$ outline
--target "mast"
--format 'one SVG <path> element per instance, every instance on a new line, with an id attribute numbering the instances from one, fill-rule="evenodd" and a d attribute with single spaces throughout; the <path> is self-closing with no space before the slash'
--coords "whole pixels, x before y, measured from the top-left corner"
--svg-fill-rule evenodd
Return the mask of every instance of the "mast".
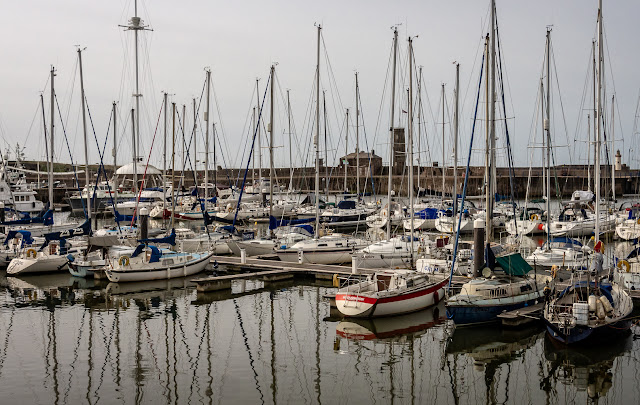
<path id="1" fill-rule="evenodd" d="M 204 186 L 205 210 L 206 208 L 206 203 L 208 199 L 209 166 L 209 132 L 210 122 L 209 118 L 210 114 L 210 83 L 211 73 L 210 69 L 206 69 L 206 108 L 204 120 L 205 122 L 205 159 L 204 182 Z M 215 189 L 215 183 L 214 185 L 214 191 Z"/>
<path id="2" fill-rule="evenodd" d="M 600 180 L 600 152 L 602 113 L 602 61 L 603 57 L 602 42 L 603 38 L 602 27 L 602 0 L 599 0 L 598 19 L 598 74 L 597 97 L 597 128 L 595 150 L 596 148 L 595 161 L 595 170 L 594 175 L 596 200 L 595 201 L 595 213 L 596 217 L 595 224 L 595 231 L 594 246 L 599 242 L 600 228 L 600 197 L 601 193 Z"/>
<path id="3" fill-rule="evenodd" d="M 491 144 L 490 139 L 491 135 L 489 117 L 489 83 L 490 79 L 489 64 L 489 34 L 487 34 L 485 38 L 485 73 L 487 71 L 485 85 L 485 231 L 485 246 L 489 246 L 491 240 L 490 231 L 492 224 L 490 213 L 491 197 L 490 160 L 490 148 Z"/>
<path id="4" fill-rule="evenodd" d="M 343 163 L 345 171 L 344 172 L 344 189 L 345 193 L 347 192 L 347 188 L 348 162 L 347 158 L 348 152 L 348 138 L 349 116 L 349 110 L 347 107 L 346 112 L 346 122 L 345 126 L 346 130 L 345 137 L 345 158 Z"/>
<path id="5" fill-rule="evenodd" d="M 196 104 L 196 100 L 197 99 L 193 98 L 193 116 L 194 120 L 193 127 L 193 131 L 191 139 L 193 143 L 193 166 L 195 174 L 196 184 L 193 185 L 197 191 L 197 183 L 198 169 L 197 162 L 198 164 L 197 145 L 197 117 Z M 200 201 L 199 200 L 199 194 L 196 190 L 196 202 Z M 206 203 L 206 196 L 205 201 Z"/>
<path id="6" fill-rule="evenodd" d="M 409 37 L 409 88 L 408 123 L 407 121 L 408 129 L 409 155 L 409 181 L 408 179 L 409 197 L 410 233 L 410 265 L 413 269 L 414 246 L 413 242 L 414 234 L 414 197 L 413 182 L 414 178 L 413 167 L 413 117 L 413 38 Z"/>
<path id="7" fill-rule="evenodd" d="M 255 175 L 255 145 L 252 145 L 252 156 L 253 158 L 251 159 L 252 165 L 252 183 L 255 187 L 256 182 Z M 253 129 L 257 125 L 256 112 L 256 107 L 253 107 L 252 127 Z"/>
<path id="8" fill-rule="evenodd" d="M 591 145 L 591 116 L 588 112 L 587 116 L 588 134 L 588 139 L 587 143 L 588 147 L 587 160 L 587 170 L 588 178 L 587 189 L 591 191 L 591 176 L 590 159 L 591 149 L 590 151 Z"/>
<path id="9" fill-rule="evenodd" d="M 496 184 L 496 144 L 495 121 L 495 97 L 496 91 L 495 84 L 496 52 L 495 43 L 496 45 L 495 26 L 496 21 L 495 10 L 495 0 L 491 1 L 491 37 L 490 44 L 491 48 L 490 53 L 491 74 L 490 72 L 489 115 L 490 137 L 490 156 L 491 174 L 489 184 L 491 185 L 490 192 L 489 206 L 487 208 L 487 215 L 489 219 L 489 227 L 486 229 L 489 240 L 493 239 L 493 228 L 491 220 L 493 216 L 493 201 L 494 195 L 497 190 L 495 186 Z"/>
<path id="10" fill-rule="evenodd" d="M 593 132 L 594 130 L 593 138 L 593 142 L 596 142 L 598 128 L 597 119 L 598 121 L 597 112 L 597 102 L 598 98 L 597 93 L 597 76 L 598 68 L 596 62 L 596 40 L 592 40 L 593 68 L 593 116 Z M 595 160 L 596 148 L 594 143 L 594 191 L 595 189 Z M 591 185 L 589 185 L 589 190 L 591 190 Z"/>
<path id="11" fill-rule="evenodd" d="M 421 157 L 422 153 L 421 142 L 421 119 L 422 103 L 421 94 L 422 72 L 422 66 L 420 66 L 419 69 L 418 86 L 417 90 L 418 94 L 418 111 L 417 115 L 418 119 L 418 154 L 417 158 L 418 168 L 418 180 L 417 178 L 418 186 L 418 195 L 421 188 Z"/>
<path id="12" fill-rule="evenodd" d="M 550 122 L 550 95 L 551 91 L 550 84 L 550 52 L 551 28 L 547 28 L 546 49 L 547 57 L 546 63 L 546 86 L 547 90 L 546 95 L 546 118 L 543 124 L 546 135 L 546 154 L 547 172 L 546 181 L 547 197 L 546 201 L 547 217 L 547 229 L 550 230 L 550 217 L 551 212 L 550 208 L 551 202 L 551 157 L 550 153 L 551 147 Z M 547 232 L 547 246 L 549 250 L 551 237 L 549 232 Z"/>
<path id="13" fill-rule="evenodd" d="M 51 106 L 50 126 L 49 149 L 49 160 L 48 185 L 49 205 L 49 209 L 54 210 L 53 182 L 54 149 L 55 111 L 55 94 L 54 79 L 56 75 L 54 66 L 51 66 L 50 76 Z"/>
<path id="14" fill-rule="evenodd" d="M 390 129 L 389 157 L 388 184 L 388 190 L 387 197 L 388 201 L 387 220 L 386 239 L 391 240 L 391 211 L 392 207 L 391 200 L 392 183 L 393 159 L 394 152 L 393 148 L 394 144 L 394 130 L 395 98 L 396 76 L 397 52 L 397 44 L 398 34 L 397 27 L 394 27 L 393 48 L 393 57 L 392 80 L 391 106 Z"/>
<path id="15" fill-rule="evenodd" d="M 317 57 L 316 80 L 316 133 L 314 138 L 315 158 L 316 156 L 315 167 L 315 210 L 316 216 L 314 236 L 317 239 L 319 235 L 319 221 L 320 217 L 319 206 L 319 187 L 320 182 L 319 177 L 319 137 L 320 115 L 320 53 L 321 25 L 317 25 Z"/>
<path id="16" fill-rule="evenodd" d="M 325 186 L 326 198 L 329 202 L 329 184 L 330 180 L 329 178 L 328 155 L 327 129 L 327 121 L 326 98 L 326 91 L 323 91 L 323 106 L 324 128 L 324 142 L 325 156 L 324 160 L 325 174 Z"/>
<path id="17" fill-rule="evenodd" d="M 40 95 L 41 106 L 42 120 L 43 128 L 43 132 L 45 139 L 45 146 L 47 161 L 47 171 L 48 173 L 49 159 L 48 154 L 48 150 L 46 144 L 47 124 L 45 114 L 44 98 L 42 92 Z M 38 161 L 37 169 L 38 173 L 37 178 L 38 186 L 39 188 L 41 184 L 40 173 L 40 168 L 39 163 Z M 2 165 L 4 166 L 4 170 L 6 171 L 6 166 Z"/>
<path id="18" fill-rule="evenodd" d="M 445 189 L 446 184 L 445 175 L 445 162 L 446 158 L 445 153 L 445 97 L 445 87 L 444 82 L 441 86 L 442 108 L 442 191 L 441 198 L 442 204 L 444 207 Z"/>
<path id="19" fill-rule="evenodd" d="M 174 221 L 176 201 L 175 196 L 175 149 L 176 127 L 176 103 L 172 101 L 172 114 L 173 118 L 172 123 L 172 178 L 172 198 L 171 223 L 170 225 L 172 229 L 174 226 Z"/>
<path id="20" fill-rule="evenodd" d="M 615 95 L 616 94 L 612 95 L 611 118 L 611 161 L 610 159 L 611 165 L 611 176 L 612 196 L 612 200 L 615 204 L 616 199 L 615 180 L 615 157 L 614 153 L 615 149 L 615 137 L 614 132 L 615 126 L 614 113 L 615 99 Z"/>
<path id="21" fill-rule="evenodd" d="M 117 207 L 118 197 L 118 188 L 116 172 L 117 170 L 117 141 L 116 130 L 117 126 L 116 103 L 115 100 L 112 105 L 113 121 L 113 149 L 112 153 L 114 170 L 113 168 L 113 179 L 114 179 L 113 183 L 114 203 L 114 207 Z"/>
<path id="22" fill-rule="evenodd" d="M 270 165 L 269 180 L 270 178 L 269 186 L 269 216 L 271 217 L 273 214 L 273 197 L 274 163 L 273 151 L 274 137 L 274 91 L 275 69 L 275 65 L 271 65 L 270 92 L 270 109 L 269 136 L 269 157 Z M 270 229 L 270 235 L 272 239 L 274 237 L 274 233 L 273 229 Z"/>
<path id="23" fill-rule="evenodd" d="M 134 17 L 131 18 L 128 25 L 119 25 L 125 29 L 134 31 L 134 35 L 135 51 L 134 55 L 135 61 L 135 92 L 133 96 L 135 99 L 135 110 L 138 115 L 135 120 L 135 124 L 132 124 L 134 128 L 134 144 L 133 148 L 135 152 L 139 150 L 139 138 L 140 128 L 139 121 L 140 105 L 139 100 L 142 95 L 139 88 L 139 48 L 138 31 L 145 30 L 152 30 L 145 26 L 143 20 L 138 15 L 137 0 L 134 0 Z M 134 171 L 136 168 L 135 161 L 139 158 L 134 154 Z"/>
<path id="24" fill-rule="evenodd" d="M 133 172 L 134 191 L 137 200 L 138 197 L 138 184 L 137 173 L 138 175 L 137 168 L 137 147 L 135 127 L 135 113 L 133 107 L 131 110 L 131 120 L 132 138 L 132 142 L 133 148 L 132 146 L 133 160 L 133 168 L 134 174 Z"/>
<path id="25" fill-rule="evenodd" d="M 287 100 L 288 122 L 288 127 L 289 149 L 290 175 L 289 190 L 290 193 L 293 189 L 293 160 L 292 156 L 293 146 L 292 140 L 291 123 L 291 117 L 290 92 L 287 88 Z"/>
<path id="26" fill-rule="evenodd" d="M 218 195 L 217 190 L 217 164 L 216 143 L 216 136 L 215 121 L 212 126 L 213 134 L 214 138 L 213 147 L 213 152 L 214 174 L 214 181 L 213 185 L 214 189 L 214 194 L 217 198 Z"/>
<path id="27" fill-rule="evenodd" d="M 164 118 L 164 122 L 163 139 L 164 137 L 163 146 L 163 167 L 162 171 L 163 185 L 163 218 L 166 211 L 166 200 L 167 196 L 166 187 L 167 180 L 166 179 L 167 155 L 167 133 L 168 117 L 168 113 L 167 104 L 168 96 L 167 92 L 164 92 L 163 97 Z"/>
<path id="28" fill-rule="evenodd" d="M 86 198 L 87 219 L 91 222 L 92 217 L 91 206 L 90 177 L 89 170 L 88 145 L 87 135 L 86 114 L 85 94 L 84 90 L 83 71 L 81 54 L 83 53 L 79 46 L 77 50 L 78 54 L 79 69 L 80 81 L 81 95 L 82 117 L 84 143 L 85 165 L 85 188 L 87 193 Z"/>
<path id="29" fill-rule="evenodd" d="M 453 202 L 453 206 L 454 218 L 458 211 L 457 184 L 457 170 L 458 172 L 457 164 L 458 142 L 459 120 L 459 68 L 460 64 L 456 62 L 456 71 L 455 94 L 455 99 L 454 122 L 454 158 L 454 173 Z"/>
<path id="30" fill-rule="evenodd" d="M 182 124 L 181 128 L 182 136 L 182 171 L 181 175 L 182 179 L 181 182 L 182 186 L 184 188 L 186 176 L 185 178 L 186 162 L 187 145 L 186 141 L 185 130 L 187 122 L 186 121 L 186 104 L 183 104 Z"/>
<path id="31" fill-rule="evenodd" d="M 359 107 L 359 91 L 358 76 L 358 72 L 355 72 L 355 78 L 356 84 L 355 88 L 356 106 L 356 159 L 356 187 L 357 201 L 360 201 L 360 163 L 359 159 L 360 155 L 359 144 L 359 114 L 360 116 Z"/>
<path id="32" fill-rule="evenodd" d="M 257 142 L 258 156 L 258 182 L 260 183 L 259 188 L 259 193 L 262 194 L 262 185 L 261 187 L 262 179 L 262 157 L 261 134 L 261 130 L 260 123 L 261 122 L 257 121 L 258 128 L 257 129 L 257 136 L 258 144 Z M 260 104 L 259 83 L 259 78 L 256 78 L 256 89 L 258 109 L 259 111 L 261 108 Z M 255 183 L 254 186 L 255 188 Z"/>

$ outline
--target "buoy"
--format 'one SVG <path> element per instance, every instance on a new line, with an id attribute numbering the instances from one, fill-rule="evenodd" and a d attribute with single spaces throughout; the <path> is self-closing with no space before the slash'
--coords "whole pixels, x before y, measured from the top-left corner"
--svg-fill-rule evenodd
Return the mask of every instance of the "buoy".
<path id="1" fill-rule="evenodd" d="M 628 273 L 629 271 L 630 273 L 630 263 L 626 260 L 623 259 L 623 260 L 618 261 L 617 265 L 616 265 L 618 269 L 622 270 L 624 266 L 624 271 Z"/>
<path id="2" fill-rule="evenodd" d="M 532 221 L 536 221 L 540 219 L 538 215 L 537 214 L 533 214 L 530 216 L 530 220 Z"/>
<path id="3" fill-rule="evenodd" d="M 551 268 L 552 278 L 555 279 L 556 279 L 557 275 L 558 266 L 557 265 L 553 265 Z"/>
<path id="4" fill-rule="evenodd" d="M 539 225 L 538 223 L 538 230 L 543 231 L 544 226 L 543 225 L 541 222 Z"/>
<path id="5" fill-rule="evenodd" d="M 124 255 L 120 257 L 118 261 L 119 265 L 123 267 L 129 266 L 130 260 L 129 261 L 129 256 L 125 255 Z"/>
<path id="6" fill-rule="evenodd" d="M 32 248 L 31 248 L 26 251 L 26 257 L 29 258 L 31 257 L 36 258 L 37 254 L 36 250 Z"/>

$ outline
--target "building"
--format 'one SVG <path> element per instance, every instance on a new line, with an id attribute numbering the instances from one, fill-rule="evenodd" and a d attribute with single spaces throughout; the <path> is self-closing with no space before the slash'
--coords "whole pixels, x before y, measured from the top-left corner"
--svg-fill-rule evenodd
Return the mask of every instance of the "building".
<path id="1" fill-rule="evenodd" d="M 344 173 L 345 161 L 348 167 L 348 174 L 351 176 L 356 176 L 356 171 L 358 156 L 359 154 L 359 174 L 361 178 L 369 177 L 370 174 L 377 175 L 382 174 L 382 157 L 375 155 L 374 149 L 370 153 L 362 151 L 358 152 L 354 152 L 340 158 L 340 166 L 339 164 L 340 173 Z"/>

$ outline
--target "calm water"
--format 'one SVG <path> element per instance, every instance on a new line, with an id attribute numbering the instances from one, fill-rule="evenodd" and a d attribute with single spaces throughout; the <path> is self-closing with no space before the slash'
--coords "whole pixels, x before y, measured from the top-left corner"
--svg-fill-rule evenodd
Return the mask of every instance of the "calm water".
<path id="1" fill-rule="evenodd" d="M 255 403 L 438 403 L 445 404 L 506 403 L 531 404 L 600 402 L 610 404 L 636 403 L 640 397 L 640 340 L 634 340 L 632 335 L 589 350 L 569 350 L 554 347 L 540 327 L 519 331 L 502 331 L 496 328 L 455 330 L 445 318 L 443 306 L 407 316 L 366 322 L 339 321 L 322 296 L 334 289 L 319 285 L 292 283 L 266 285 L 256 281 L 234 285 L 233 292 L 198 294 L 186 279 L 150 283 L 101 286 L 63 274 L 16 279 L 2 275 L 0 291 L 0 403 L 45 404 L 88 403 L 184 403 L 188 404 Z"/>

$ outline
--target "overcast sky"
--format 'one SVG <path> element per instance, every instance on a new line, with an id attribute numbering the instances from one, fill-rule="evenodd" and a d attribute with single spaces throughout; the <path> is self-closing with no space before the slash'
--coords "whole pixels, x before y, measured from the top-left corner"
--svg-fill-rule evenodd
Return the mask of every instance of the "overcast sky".
<path id="1" fill-rule="evenodd" d="M 489 10 L 489 0 L 421 1 L 191 1 L 139 0 L 139 14 L 154 31 L 140 33 L 141 89 L 144 107 L 141 111 L 141 135 L 145 159 L 149 153 L 165 90 L 180 107 L 187 103 L 187 128 L 193 124 L 192 98 L 200 99 L 207 67 L 211 67 L 215 96 L 211 111 L 223 145 L 218 148 L 218 165 L 239 167 L 250 131 L 248 118 L 255 103 L 256 77 L 263 97 L 271 63 L 277 62 L 277 100 L 275 126 L 276 166 L 288 165 L 287 115 L 283 95 L 290 88 L 292 119 L 295 124 L 294 165 L 309 164 L 313 90 L 316 59 L 316 22 L 323 25 L 322 90 L 326 90 L 329 154 L 342 156 L 344 149 L 344 108 L 351 108 L 349 150 L 353 149 L 355 126 L 354 72 L 359 71 L 362 105 L 361 150 L 367 145 L 387 161 L 389 114 L 389 85 L 386 81 L 394 25 L 399 26 L 399 75 L 407 77 L 407 36 L 415 36 L 414 51 L 417 64 L 423 66 L 424 94 L 422 160 L 442 161 L 440 116 L 441 86 L 444 82 L 449 111 L 454 87 L 454 61 L 461 63 L 461 141 L 460 164 L 465 164 L 482 48 Z M 0 22 L 2 69 L 0 76 L 0 132 L 3 148 L 21 143 L 28 159 L 45 158 L 39 95 L 44 90 L 46 112 L 49 116 L 49 66 L 57 68 L 56 90 L 74 162 L 84 162 L 76 46 L 82 44 L 86 93 L 99 144 L 105 144 L 112 101 L 118 101 L 119 162 L 131 161 L 131 133 L 128 115 L 133 103 L 133 34 L 120 28 L 133 14 L 133 0 L 89 1 L 73 0 L 4 2 Z M 497 0 L 497 9 L 507 86 L 506 101 L 511 140 L 518 166 L 528 166 L 532 127 L 535 117 L 543 62 L 546 26 L 553 25 L 552 38 L 562 105 L 554 82 L 552 128 L 560 162 L 570 162 L 569 148 L 575 148 L 571 162 L 585 164 L 587 126 L 586 108 L 590 108 L 590 91 L 583 100 L 590 70 L 591 41 L 596 35 L 597 0 Z M 637 74 L 640 2 L 631 0 L 604 1 L 607 106 L 613 93 L 617 95 L 615 136 L 626 162 L 635 145 L 634 122 L 640 80 Z M 58 161 L 70 161 L 60 122 L 56 130 L 56 153 Z M 158 166 L 162 160 L 162 119 L 150 160 Z M 445 128 L 448 165 L 451 149 L 448 111 Z M 398 117 L 406 119 L 406 96 L 399 98 Z M 94 139 L 90 143 L 91 162 L 99 161 Z M 203 139 L 198 130 L 198 159 L 203 159 Z M 104 163 L 111 164 L 111 132 Z M 406 95 L 407 80 L 398 84 L 398 94 Z M 426 157 L 427 143 L 432 157 Z"/>

